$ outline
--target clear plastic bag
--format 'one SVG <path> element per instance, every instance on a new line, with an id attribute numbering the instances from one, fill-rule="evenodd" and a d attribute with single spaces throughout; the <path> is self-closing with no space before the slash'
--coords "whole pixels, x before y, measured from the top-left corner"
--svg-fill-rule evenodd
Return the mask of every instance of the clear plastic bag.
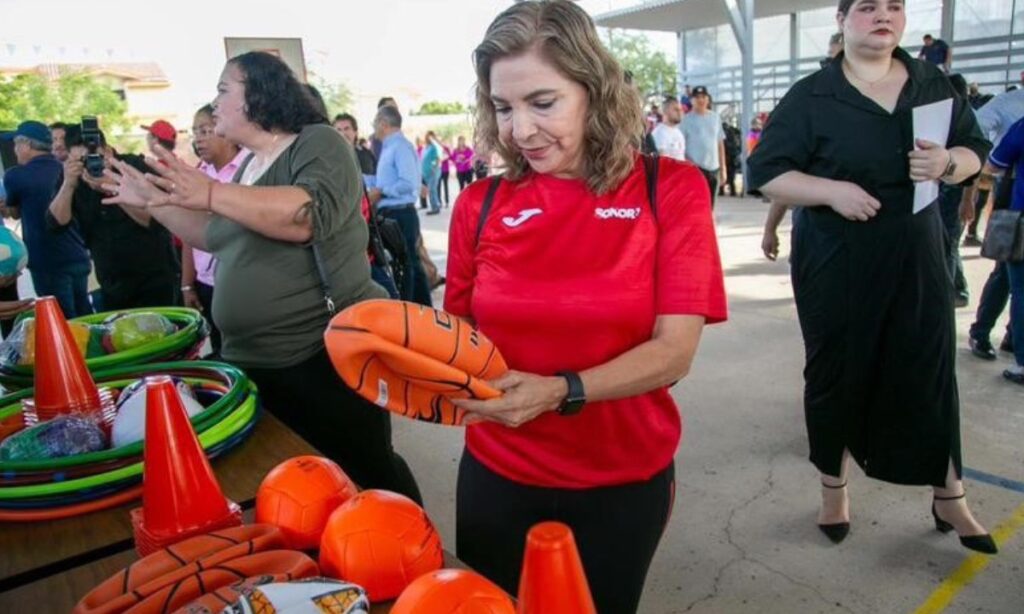
<path id="1" fill-rule="evenodd" d="M 76 455 L 103 450 L 108 447 L 107 437 L 96 421 L 88 417 L 75 415 L 67 415 L 58 417 L 20 431 L 0 442 L 0 461 L 16 461 L 45 459 Z"/>

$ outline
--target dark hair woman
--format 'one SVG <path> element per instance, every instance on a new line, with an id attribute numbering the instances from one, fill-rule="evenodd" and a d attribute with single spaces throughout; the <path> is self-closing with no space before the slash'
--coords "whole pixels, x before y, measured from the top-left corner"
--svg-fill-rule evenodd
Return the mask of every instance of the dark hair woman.
<path id="1" fill-rule="evenodd" d="M 848 459 L 851 455 L 870 477 L 898 484 L 933 486 L 935 528 L 945 532 L 955 528 L 966 548 L 993 553 L 997 545 L 969 512 L 964 498 L 957 385 L 955 376 L 953 290 L 945 265 L 943 224 L 935 200 L 915 204 L 915 192 L 939 181 L 956 185 L 977 174 L 990 146 L 981 133 L 966 99 L 958 98 L 948 80 L 936 67 L 911 58 L 899 45 L 906 21 L 903 0 L 842 0 L 836 17 L 843 36 L 843 51 L 828 66 L 795 84 L 772 114 L 750 162 L 750 186 L 774 200 L 797 206 L 792 256 L 793 285 L 806 348 L 805 405 L 811 460 L 821 473 L 822 500 L 818 524 L 832 541 L 841 541 L 849 531 L 849 502 L 846 488 Z M 937 143 L 915 137 L 914 108 L 934 103 L 939 125 L 948 126 L 948 137 Z"/>
<path id="2" fill-rule="evenodd" d="M 251 52 L 230 60 L 222 72 L 214 105 L 215 133 L 253 152 L 238 173 L 236 184 L 220 184 L 162 151 L 153 173 L 145 176 L 124 165 L 116 165 L 121 174 L 111 174 L 113 196 L 104 202 L 148 207 L 154 216 L 189 244 L 214 253 L 219 261 L 212 313 L 223 335 L 222 358 L 245 368 L 257 384 L 266 407 L 319 450 L 336 461 L 363 488 L 386 488 L 420 499 L 416 484 L 405 462 L 392 450 L 389 415 L 355 395 L 337 376 L 324 349 L 322 334 L 333 311 L 366 299 L 387 297 L 385 290 L 372 282 L 366 252 L 367 228 L 359 209 L 362 190 L 359 170 L 352 148 L 330 127 L 305 86 L 299 83 L 285 64 L 270 54 Z"/>

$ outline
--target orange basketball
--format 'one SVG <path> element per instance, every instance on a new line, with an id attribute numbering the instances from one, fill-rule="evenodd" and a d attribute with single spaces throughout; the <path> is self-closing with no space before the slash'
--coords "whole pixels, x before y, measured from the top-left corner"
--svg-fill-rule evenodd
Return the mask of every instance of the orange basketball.
<path id="1" fill-rule="evenodd" d="M 328 519 L 333 511 L 357 493 L 357 487 L 336 463 L 326 458 L 314 456 L 299 456 L 284 461 L 270 471 L 261 483 L 256 496 L 255 521 L 276 526 L 281 529 L 288 549 L 308 550 L 317 548 Z"/>
<path id="2" fill-rule="evenodd" d="M 439 569 L 443 563 L 443 551 L 439 536 L 424 510 L 411 500 L 399 494 L 380 490 L 362 491 L 337 509 L 329 519 L 321 540 L 319 561 L 324 575 L 354 583 L 365 588 L 371 602 L 394 599 L 414 580 L 424 574 Z"/>
<path id="3" fill-rule="evenodd" d="M 391 614 L 515 614 L 515 607 L 510 597 L 500 588 L 479 574 L 466 570 L 444 569 L 423 575 L 410 584 L 402 593 L 390 610 Z"/>
<path id="4" fill-rule="evenodd" d="M 447 425 L 461 425 L 465 413 L 451 403 L 450 398 L 491 399 L 501 394 L 483 381 L 496 378 L 508 371 L 504 360 L 493 343 L 466 321 L 442 311 L 407 302 L 390 300 L 370 300 L 351 306 L 334 317 L 325 333 L 326 346 L 333 365 L 345 382 L 363 397 L 384 408 L 407 417 Z"/>

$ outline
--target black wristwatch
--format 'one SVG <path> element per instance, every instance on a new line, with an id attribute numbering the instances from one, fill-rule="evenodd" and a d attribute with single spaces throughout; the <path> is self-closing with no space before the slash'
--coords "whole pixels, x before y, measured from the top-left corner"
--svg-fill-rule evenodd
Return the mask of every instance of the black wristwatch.
<path id="1" fill-rule="evenodd" d="M 580 377 L 577 373 L 570 371 L 560 371 L 555 374 L 565 378 L 568 384 L 568 394 L 556 412 L 564 416 L 577 414 L 581 411 L 586 401 L 584 389 L 582 381 Z"/>

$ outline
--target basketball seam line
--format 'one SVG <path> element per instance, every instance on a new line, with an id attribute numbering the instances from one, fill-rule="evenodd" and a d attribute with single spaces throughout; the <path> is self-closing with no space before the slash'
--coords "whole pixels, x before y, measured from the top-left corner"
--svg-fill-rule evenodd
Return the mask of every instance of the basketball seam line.
<path id="1" fill-rule="evenodd" d="M 173 558 L 183 567 L 187 566 L 189 563 L 187 562 L 173 551 L 172 547 L 168 547 L 165 551 Z"/>
<path id="2" fill-rule="evenodd" d="M 483 368 L 478 372 L 477 377 L 482 377 L 487 370 L 496 352 L 496 346 L 492 343 L 492 347 L 487 359 L 484 364 Z"/>
<path id="3" fill-rule="evenodd" d="M 404 329 L 404 337 L 403 346 L 407 348 L 409 347 L 410 336 L 409 323 L 408 304 L 403 303 Z"/>
<path id="4" fill-rule="evenodd" d="M 455 318 L 456 325 L 455 328 L 455 345 L 453 353 L 451 357 L 447 362 L 450 366 L 456 359 L 458 355 L 460 342 L 461 318 Z"/>
<path id="5" fill-rule="evenodd" d="M 359 381 L 356 390 L 361 390 L 364 384 L 366 375 L 370 364 L 376 359 L 376 355 L 371 355 L 366 361 L 361 369 Z"/>

